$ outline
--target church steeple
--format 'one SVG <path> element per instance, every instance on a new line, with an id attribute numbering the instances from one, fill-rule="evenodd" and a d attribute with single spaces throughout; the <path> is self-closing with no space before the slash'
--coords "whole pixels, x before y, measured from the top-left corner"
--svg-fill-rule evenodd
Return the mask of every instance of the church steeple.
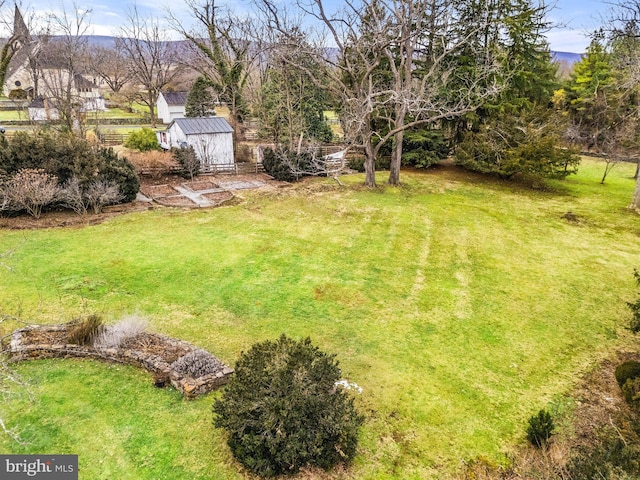
<path id="1" fill-rule="evenodd" d="M 23 45 L 27 43 L 31 40 L 30 33 L 18 6 L 16 3 L 14 13 L 14 24 L 13 28 L 12 41 L 19 42 Z"/>

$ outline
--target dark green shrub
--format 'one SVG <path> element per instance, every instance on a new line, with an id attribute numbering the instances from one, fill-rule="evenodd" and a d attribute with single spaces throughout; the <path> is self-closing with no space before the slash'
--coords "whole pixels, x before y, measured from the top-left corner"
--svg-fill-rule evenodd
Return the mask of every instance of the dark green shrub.
<path id="1" fill-rule="evenodd" d="M 228 444 L 237 460 L 250 470 L 260 475 L 269 476 L 295 472 L 307 465 L 327 469 L 342 461 L 348 461 L 355 456 L 359 429 L 365 419 L 356 412 L 351 396 L 335 383 L 340 379 L 341 373 L 334 355 L 328 355 L 312 345 L 310 339 L 295 341 L 283 335 L 276 341 L 266 341 L 255 345 L 247 352 L 242 354 L 235 367 L 235 375 L 213 407 L 215 426 L 228 432 Z"/>
<path id="2" fill-rule="evenodd" d="M 618 366 L 615 371 L 614 375 L 618 384 L 621 388 L 629 379 L 640 378 L 640 362 L 634 361 L 626 361 Z"/>
<path id="3" fill-rule="evenodd" d="M 77 183 L 80 190 L 85 190 L 97 181 L 106 181 L 118 185 L 121 200 L 126 202 L 134 200 L 139 189 L 139 179 L 128 159 L 120 157 L 110 148 L 95 148 L 86 140 L 72 135 L 56 132 L 42 130 L 35 133 L 25 132 L 18 132 L 9 140 L 0 135 L 0 175 L 10 176 L 22 169 L 41 169 L 56 178 L 59 185 L 68 185 L 72 180 Z"/>
<path id="4" fill-rule="evenodd" d="M 73 321 L 69 324 L 68 335 L 68 339 L 69 343 L 80 345 L 92 345 L 94 340 L 104 329 L 103 321 L 101 317 L 97 315 L 91 315 L 83 319 Z"/>
<path id="5" fill-rule="evenodd" d="M 350 169 L 355 170 L 359 172 L 365 172 L 365 167 L 364 165 L 365 161 L 365 157 L 360 155 L 349 157 L 348 165 Z M 376 171 L 383 170 L 389 170 L 390 166 L 390 157 L 388 156 L 376 158 L 374 165 Z"/>
<path id="6" fill-rule="evenodd" d="M 527 433 L 527 439 L 535 446 L 539 448 L 547 444 L 548 441 L 552 434 L 555 427 L 550 413 L 544 409 L 541 409 L 538 414 L 531 417 L 528 422 Z"/>
<path id="7" fill-rule="evenodd" d="M 125 141 L 124 146 L 131 149 L 142 151 L 157 150 L 161 150 L 158 140 L 154 131 L 148 128 L 143 128 L 131 132 Z"/>
<path id="8" fill-rule="evenodd" d="M 640 297 L 634 302 L 627 302 L 627 305 L 632 312 L 632 318 L 630 322 L 630 330 L 634 333 L 640 332 Z M 640 286 L 640 274 L 637 269 L 634 269 L 634 275 L 637 285 Z"/>
<path id="9" fill-rule="evenodd" d="M 132 164 L 125 157 L 120 157 L 110 146 L 109 148 L 101 148 L 97 151 L 99 179 L 108 181 L 117 184 L 121 195 L 123 202 L 129 202 L 135 199 L 140 186 L 139 178 Z"/>
<path id="10" fill-rule="evenodd" d="M 426 168 L 439 162 L 447 157 L 449 153 L 449 147 L 442 130 L 418 129 L 411 129 L 404 132 L 403 140 L 402 165 L 413 166 L 417 168 Z M 391 156 L 392 151 L 392 142 L 387 142 L 380 151 L 380 156 L 385 157 Z"/>
<path id="11" fill-rule="evenodd" d="M 171 154 L 181 167 L 181 171 L 180 173 L 182 177 L 192 179 L 199 174 L 201 163 L 192 145 L 190 145 L 186 148 L 183 147 L 179 148 L 175 147 L 171 148 Z"/>

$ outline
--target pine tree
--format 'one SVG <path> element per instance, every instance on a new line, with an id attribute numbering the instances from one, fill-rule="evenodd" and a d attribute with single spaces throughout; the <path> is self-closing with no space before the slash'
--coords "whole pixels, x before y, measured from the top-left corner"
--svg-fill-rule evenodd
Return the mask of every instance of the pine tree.
<path id="1" fill-rule="evenodd" d="M 216 115 L 215 108 L 215 101 L 209 84 L 205 78 L 200 75 L 195 81 L 189 92 L 185 108 L 185 117 L 207 117 Z"/>

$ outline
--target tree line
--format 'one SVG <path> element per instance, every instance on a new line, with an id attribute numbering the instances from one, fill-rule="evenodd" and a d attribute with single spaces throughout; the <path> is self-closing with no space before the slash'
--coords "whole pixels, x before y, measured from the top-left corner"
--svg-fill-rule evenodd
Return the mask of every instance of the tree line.
<path id="1" fill-rule="evenodd" d="M 569 77 L 561 80 L 547 41 L 549 6 L 532 0 L 348 0 L 336 7 L 323 0 L 282 4 L 273 0 L 256 0 L 241 14 L 216 4 L 214 0 L 188 0 L 187 8 L 194 22 L 188 24 L 169 11 L 163 19 L 144 16 L 133 6 L 112 47 L 89 47 L 86 42 L 88 12 L 54 16 L 54 26 L 35 36 L 57 44 L 55 50 L 71 73 L 91 73 L 109 86 L 113 97 L 139 101 L 148 106 L 150 117 L 155 121 L 155 103 L 161 90 L 193 84 L 192 98 L 207 98 L 208 107 L 191 106 L 194 112 L 213 112 L 210 97 L 226 106 L 238 141 L 250 116 L 259 119 L 260 138 L 299 155 L 303 147 L 331 140 L 333 136 L 324 112 L 333 110 L 339 119 L 344 144 L 364 153 L 365 184 L 374 187 L 380 158 L 388 158 L 389 184 L 398 185 L 401 164 L 425 167 L 450 154 L 463 167 L 512 179 L 516 176 L 564 177 L 575 172 L 579 161 L 576 150 L 591 150 L 604 156 L 607 165 L 602 182 L 617 159 L 636 159 L 638 108 L 638 19 L 640 8 L 636 0 L 610 5 L 609 15 Z M 184 40 L 171 42 L 162 22 L 168 23 Z M 2 52 L 1 68 L 14 49 L 11 38 Z M 46 55 L 47 48 L 35 49 L 32 55 Z M 70 110 L 68 125 L 72 130 L 74 114 Z"/>

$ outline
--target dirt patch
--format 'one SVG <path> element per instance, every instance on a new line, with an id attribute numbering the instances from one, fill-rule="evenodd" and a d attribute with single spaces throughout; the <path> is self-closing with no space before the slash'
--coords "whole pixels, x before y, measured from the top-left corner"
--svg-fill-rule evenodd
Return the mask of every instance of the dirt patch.
<path id="1" fill-rule="evenodd" d="M 61 211 L 56 210 L 43 213 L 39 219 L 30 216 L 25 214 L 11 217 L 0 217 L 0 228 L 5 229 L 19 230 L 38 229 L 69 227 L 81 227 L 99 224 L 121 214 L 126 213 L 148 210 L 152 208 L 148 203 L 135 201 L 130 203 L 103 208 L 103 213 L 98 214 L 88 213 L 85 215 L 80 215 L 74 212 L 65 210 Z"/>
<path id="2" fill-rule="evenodd" d="M 156 202 L 164 206 L 192 208 L 197 206 L 197 204 L 188 198 L 181 195 L 179 196 L 163 197 L 159 197 L 155 199 Z"/>
<path id="3" fill-rule="evenodd" d="M 180 194 L 175 188 L 170 185 L 151 185 L 142 187 L 140 190 L 143 194 L 149 197 L 156 198 L 170 196 Z"/>

